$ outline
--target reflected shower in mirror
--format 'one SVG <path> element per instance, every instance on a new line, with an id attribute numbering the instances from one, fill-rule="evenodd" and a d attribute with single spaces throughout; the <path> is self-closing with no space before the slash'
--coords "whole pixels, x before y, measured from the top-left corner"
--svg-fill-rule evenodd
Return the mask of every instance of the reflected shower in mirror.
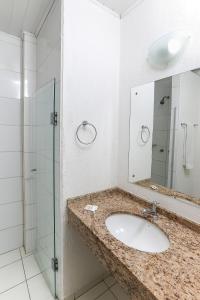
<path id="1" fill-rule="evenodd" d="M 130 140 L 129 163 L 129 181 L 170 196 L 182 198 L 200 204 L 200 159 L 199 155 L 200 151 L 200 70 L 193 70 L 137 87 L 131 89 L 131 95 Z"/>

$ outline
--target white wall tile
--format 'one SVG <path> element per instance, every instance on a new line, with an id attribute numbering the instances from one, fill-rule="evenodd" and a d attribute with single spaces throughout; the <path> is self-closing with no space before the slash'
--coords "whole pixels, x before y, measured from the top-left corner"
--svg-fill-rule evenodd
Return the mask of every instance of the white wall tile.
<path id="1" fill-rule="evenodd" d="M 0 206 L 0 230 L 4 230 L 4 229 L 12 227 L 23 224 L 23 203 L 21 202 L 16 202 L 12 203 L 3 205 Z"/>
<path id="2" fill-rule="evenodd" d="M 9 43 L 5 43 L 5 42 L 0 40 L 0 69 L 13 71 L 16 72 L 20 72 L 21 70 L 21 60 L 20 62 L 21 54 L 21 47 L 17 46 L 13 46 L 15 45 Z"/>
<path id="3" fill-rule="evenodd" d="M 30 179 L 34 178 L 35 175 L 36 174 L 31 171 L 36 168 L 36 157 L 34 153 L 28 153 L 24 152 L 23 159 L 24 157 L 24 178 L 26 179 Z"/>
<path id="4" fill-rule="evenodd" d="M 25 243 L 26 249 L 26 253 L 30 253 L 33 252 L 36 246 L 36 229 L 30 229 L 32 230 L 27 230 L 24 232 L 25 236 Z"/>
<path id="5" fill-rule="evenodd" d="M 36 204 L 27 204 L 24 206 L 25 212 L 25 230 L 32 229 L 36 227 Z"/>
<path id="6" fill-rule="evenodd" d="M 24 126 L 24 152 L 34 152 L 36 146 L 34 142 L 34 135 L 33 137 L 34 131 L 33 133 L 34 127 L 32 126 Z"/>
<path id="7" fill-rule="evenodd" d="M 22 181 L 21 177 L 16 177 L 18 178 L 12 178 L 0 179 L 0 205 L 9 203 L 14 202 L 22 201 Z"/>
<path id="8" fill-rule="evenodd" d="M 32 70 L 32 71 L 36 71 L 36 44 L 30 43 L 31 42 L 28 42 L 24 43 L 24 65 L 25 69 Z"/>
<path id="9" fill-rule="evenodd" d="M 17 37 L 6 33 L 7 32 L 0 31 L 0 40 L 6 43 L 10 43 L 14 45 L 19 47 L 21 46 L 21 42 L 20 38 Z"/>
<path id="10" fill-rule="evenodd" d="M 23 219 L 22 196 L 21 165 L 22 161 L 21 156 L 22 147 L 21 132 L 21 100 L 20 102 L 21 94 L 21 44 L 20 39 L 2 32 L 0 32 L 0 137 L 1 141 L 0 146 L 0 199 L 0 253 L 14 249 L 22 245 L 22 229 Z"/>
<path id="11" fill-rule="evenodd" d="M 34 129 L 33 125 L 35 118 L 35 104 L 34 106 L 35 100 L 34 98 L 36 89 L 36 38 L 31 34 L 27 32 L 24 32 L 23 39 L 23 68 L 24 80 L 24 97 L 23 101 L 24 107 L 24 139 L 23 150 L 24 186 L 24 193 L 25 207 L 24 214 L 25 218 L 24 220 L 25 224 L 24 226 L 25 248 L 27 252 L 32 251 L 35 247 L 35 230 L 33 230 L 36 222 L 35 217 L 35 205 L 33 204 L 35 201 L 35 174 L 31 170 L 36 168 L 35 162 L 35 155 L 33 154 L 34 148 L 34 139 L 33 141 L 34 133 Z"/>
<path id="12" fill-rule="evenodd" d="M 1 141 L 0 146 L 0 152 L 5 151 L 3 152 L 10 151 L 18 151 L 18 152 L 22 150 L 22 142 L 20 136 L 21 138 L 21 127 L 19 126 L 10 126 L 0 125 L 0 137 Z"/>
<path id="13" fill-rule="evenodd" d="M 0 125 L 21 125 L 21 101 L 18 99 L 0 98 Z"/>
<path id="14" fill-rule="evenodd" d="M 24 97 L 33 97 L 35 95 L 36 89 L 36 72 L 34 71 L 26 70 L 25 68 L 24 73 Z"/>
<path id="15" fill-rule="evenodd" d="M 11 249 L 15 249 L 21 247 L 23 243 L 23 226 L 21 225 L 16 227 L 15 227 L 0 231 L 0 242 L 1 240 L 0 247 L 0 254 L 3 253 L 10 251 Z"/>
<path id="16" fill-rule="evenodd" d="M 25 185 L 24 190 L 24 198 L 25 204 L 32 204 L 36 202 L 35 196 L 36 188 L 36 180 L 35 176 L 31 176 L 30 178 L 25 178 L 24 181 Z"/>
<path id="17" fill-rule="evenodd" d="M 165 177 L 166 173 L 166 166 L 165 162 L 156 160 L 155 160 L 153 161 L 152 162 L 152 174 L 153 174 Z"/>
<path id="18" fill-rule="evenodd" d="M 35 98 L 24 98 L 24 124 L 25 126 L 29 125 L 33 125 L 35 120 Z"/>
<path id="19" fill-rule="evenodd" d="M 19 152 L 0 152 L 0 178 L 19 177 L 23 176 L 22 175 L 21 157 L 21 153 Z"/>
<path id="20" fill-rule="evenodd" d="M 0 70 L 0 97 L 2 97 L 20 99 L 20 93 L 21 77 L 20 73 L 3 70 Z"/>

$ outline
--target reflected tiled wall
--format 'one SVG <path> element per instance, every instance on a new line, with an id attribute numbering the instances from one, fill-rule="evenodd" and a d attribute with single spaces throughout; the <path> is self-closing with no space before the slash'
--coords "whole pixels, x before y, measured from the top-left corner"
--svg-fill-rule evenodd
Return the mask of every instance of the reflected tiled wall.
<path id="1" fill-rule="evenodd" d="M 170 127 L 171 117 L 171 100 L 172 78 L 166 78 L 155 82 L 155 90 L 154 113 L 154 123 L 153 136 L 152 159 L 152 180 L 160 185 L 167 186 L 168 182 L 169 154 Z M 164 104 L 160 103 L 163 97 L 170 97 L 169 99 L 165 99 Z"/>
<path id="2" fill-rule="evenodd" d="M 33 170 L 35 169 L 34 161 L 35 153 L 33 138 L 34 118 L 34 99 L 36 88 L 36 39 L 34 35 L 25 31 L 23 34 L 23 89 L 24 93 L 23 98 L 23 109 L 24 127 L 23 134 L 24 138 L 23 147 L 23 177 L 24 205 L 24 244 L 26 252 L 30 252 L 34 250 L 35 246 L 36 223 L 35 208 L 35 203 L 36 199 L 34 198 L 35 182 L 35 175 Z"/>
<path id="3" fill-rule="evenodd" d="M 0 254 L 17 248 L 21 246 L 23 242 L 23 217 L 22 194 L 22 185 L 21 154 L 21 102 L 20 98 L 21 70 L 20 60 L 21 56 L 21 43 L 20 39 L 11 35 L 1 32 L 0 33 L 0 196 Z"/>

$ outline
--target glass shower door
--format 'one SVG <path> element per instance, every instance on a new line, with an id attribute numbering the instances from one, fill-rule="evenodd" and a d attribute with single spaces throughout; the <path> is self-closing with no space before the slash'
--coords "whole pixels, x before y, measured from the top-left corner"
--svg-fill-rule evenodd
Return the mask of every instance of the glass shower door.
<path id="1" fill-rule="evenodd" d="M 35 252 L 34 254 L 41 271 L 53 295 L 56 296 L 56 258 L 55 235 L 55 158 L 55 128 L 56 124 L 55 103 L 55 80 L 51 81 L 37 91 L 35 102 L 35 122 L 33 140 L 35 147 L 35 183 L 36 215 L 36 235 Z"/>

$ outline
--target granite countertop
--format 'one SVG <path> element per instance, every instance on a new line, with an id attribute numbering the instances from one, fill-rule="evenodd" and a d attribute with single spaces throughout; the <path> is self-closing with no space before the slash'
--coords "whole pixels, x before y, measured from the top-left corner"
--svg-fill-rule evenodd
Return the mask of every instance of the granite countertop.
<path id="1" fill-rule="evenodd" d="M 157 187 L 158 189 L 153 191 L 156 192 L 161 193 L 161 194 L 169 196 L 174 198 L 178 198 L 182 199 L 187 200 L 194 203 L 195 204 L 200 205 L 200 198 L 194 197 L 188 194 L 183 193 L 163 186 L 156 183 L 152 181 L 150 180 L 152 179 L 145 179 L 147 180 L 142 180 L 137 182 L 136 184 L 138 185 L 149 189 L 152 190 L 151 186 L 153 185 Z"/>
<path id="2" fill-rule="evenodd" d="M 130 248 L 114 238 L 107 230 L 105 224 L 105 219 L 110 215 L 116 212 L 125 212 L 141 216 L 141 210 L 145 207 L 150 206 L 144 200 L 140 199 L 118 189 L 112 190 L 84 196 L 74 199 L 68 200 L 68 221 L 80 234 L 92 251 L 112 274 L 121 285 L 130 295 L 132 300 L 150 300 L 154 299 L 165 300 L 196 300 L 200 299 L 200 226 L 176 216 L 159 208 L 158 210 L 159 216 L 158 221 L 151 221 L 156 224 L 168 235 L 170 242 L 170 246 L 168 250 L 162 253 L 156 254 L 151 254 L 143 252 Z M 95 214 L 84 210 L 85 204 L 93 204 L 98 205 L 98 209 Z"/>

